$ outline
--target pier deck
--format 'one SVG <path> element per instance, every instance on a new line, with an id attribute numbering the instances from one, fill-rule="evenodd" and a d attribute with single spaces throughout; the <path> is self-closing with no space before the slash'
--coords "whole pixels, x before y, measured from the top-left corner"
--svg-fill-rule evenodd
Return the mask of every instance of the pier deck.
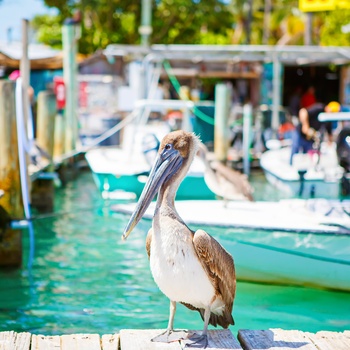
<path id="1" fill-rule="evenodd" d="M 17 333 L 12 331 L 0 332 L 0 350 L 119 350 L 179 350 L 184 348 L 183 344 L 176 342 L 168 344 L 156 343 L 152 343 L 150 339 L 161 332 L 160 330 L 121 330 L 119 334 L 107 334 L 101 336 L 97 334 L 79 334 L 47 336 L 32 334 L 28 332 Z M 321 331 L 316 333 L 312 333 L 295 330 L 270 329 L 266 330 L 251 330 L 243 329 L 238 331 L 237 339 L 229 330 L 209 330 L 209 344 L 206 350 L 217 349 L 234 349 L 255 350 L 259 349 L 282 350 L 290 349 L 311 350 L 350 350 L 350 331 L 338 332 Z"/>

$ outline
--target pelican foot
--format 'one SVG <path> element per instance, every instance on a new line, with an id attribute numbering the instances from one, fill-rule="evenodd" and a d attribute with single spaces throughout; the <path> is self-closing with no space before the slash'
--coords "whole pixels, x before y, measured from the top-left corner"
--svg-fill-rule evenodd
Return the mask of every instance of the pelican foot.
<path id="1" fill-rule="evenodd" d="M 185 348 L 198 348 L 205 349 L 208 345 L 208 338 L 206 334 L 199 334 L 195 333 L 189 337 L 185 340 L 182 342 L 185 344 Z"/>
<path id="2" fill-rule="evenodd" d="M 166 330 L 166 331 L 151 339 L 152 342 L 158 342 L 169 343 L 178 341 L 186 339 L 188 335 L 186 331 L 182 331 Z"/>

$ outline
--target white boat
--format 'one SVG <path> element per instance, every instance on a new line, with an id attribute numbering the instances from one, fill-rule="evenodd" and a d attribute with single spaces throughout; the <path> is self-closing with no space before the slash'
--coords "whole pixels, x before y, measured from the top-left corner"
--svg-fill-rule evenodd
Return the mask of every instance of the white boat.
<path id="1" fill-rule="evenodd" d="M 163 122 L 148 122 L 150 123 L 139 125 L 131 124 L 126 126 L 123 130 L 123 142 L 121 146 L 97 147 L 86 152 L 85 157 L 92 172 L 94 180 L 104 199 L 134 199 L 139 197 L 146 182 L 155 154 L 158 149 L 157 140 L 161 140 L 170 130 L 169 126 Z M 205 182 L 204 177 L 205 166 L 199 158 L 196 158 L 178 191 L 177 198 L 196 199 L 214 199 L 215 195 L 208 187 Z M 142 142 L 150 142 L 146 153 Z"/>
<path id="2" fill-rule="evenodd" d="M 290 199 L 277 202 L 228 202 L 215 200 L 211 201 L 176 201 L 176 207 L 181 217 L 191 229 L 202 228 L 219 240 L 235 259 L 236 271 L 238 279 L 258 282 L 288 284 L 318 287 L 350 291 L 350 201 L 331 201 L 323 199 Z M 142 230 L 146 233 L 149 229 L 155 206 L 154 201 L 141 220 Z M 129 215 L 134 211 L 135 203 L 116 205 L 112 207 L 113 211 Z"/>
<path id="3" fill-rule="evenodd" d="M 341 191 L 340 182 L 345 170 L 338 164 L 335 143 L 331 146 L 326 144 L 322 144 L 320 155 L 314 151 L 307 154 L 295 154 L 293 157 L 293 165 L 290 164 L 291 151 L 290 147 L 285 147 L 274 149 L 270 149 L 262 154 L 260 160 L 260 165 L 264 172 L 266 179 L 273 185 L 284 192 L 291 197 L 318 198 L 339 198 Z"/>

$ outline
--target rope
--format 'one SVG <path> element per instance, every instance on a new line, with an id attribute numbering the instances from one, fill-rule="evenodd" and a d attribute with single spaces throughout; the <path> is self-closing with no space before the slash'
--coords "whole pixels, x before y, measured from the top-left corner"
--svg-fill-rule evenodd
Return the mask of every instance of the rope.
<path id="1" fill-rule="evenodd" d="M 94 139 L 89 145 L 83 146 L 76 149 L 66 153 L 59 157 L 55 158 L 55 162 L 57 163 L 61 163 L 62 162 L 66 159 L 73 157 L 81 153 L 83 153 L 91 149 L 96 146 L 103 141 L 117 132 L 134 119 L 138 114 L 138 112 L 139 111 L 135 110 L 129 114 L 121 121 L 113 127 Z"/>
<path id="2" fill-rule="evenodd" d="M 185 100 L 189 100 L 187 99 L 182 99 L 180 95 L 180 90 L 181 86 L 174 74 L 171 73 L 171 66 L 169 62 L 165 60 L 164 59 L 163 64 L 164 68 L 169 78 L 169 79 L 180 98 L 180 99 Z M 199 111 L 198 107 L 194 106 L 192 110 L 192 111 L 198 118 L 211 125 L 215 124 L 214 118 L 206 114 L 200 110 Z"/>

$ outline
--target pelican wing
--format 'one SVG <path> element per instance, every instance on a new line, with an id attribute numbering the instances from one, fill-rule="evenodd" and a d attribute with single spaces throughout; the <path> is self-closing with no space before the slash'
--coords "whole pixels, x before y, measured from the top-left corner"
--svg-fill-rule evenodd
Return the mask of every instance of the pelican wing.
<path id="1" fill-rule="evenodd" d="M 194 233 L 193 240 L 194 248 L 203 267 L 207 273 L 216 291 L 216 295 L 222 299 L 225 305 L 225 308 L 221 316 L 212 314 L 210 323 L 215 325 L 216 322 L 222 326 L 222 327 L 227 328 L 229 324 L 234 324 L 234 322 L 231 314 L 235 295 L 236 285 L 236 278 L 233 258 L 217 241 L 203 230 L 198 230 Z"/>
<path id="2" fill-rule="evenodd" d="M 205 167 L 204 178 L 207 185 L 212 192 L 219 196 L 229 200 L 245 200 L 254 201 L 253 194 L 253 189 L 248 180 L 247 176 L 214 159 L 210 159 L 209 153 L 206 147 L 203 143 L 199 143 L 198 155 L 203 162 Z"/>
<path id="3" fill-rule="evenodd" d="M 220 182 L 227 183 L 225 191 L 229 196 L 232 192 L 232 196 L 240 194 L 248 200 L 250 201 L 254 201 L 253 194 L 253 189 L 248 180 L 247 176 L 217 161 L 211 162 L 211 166 L 215 171 L 218 178 L 222 178 Z"/>

